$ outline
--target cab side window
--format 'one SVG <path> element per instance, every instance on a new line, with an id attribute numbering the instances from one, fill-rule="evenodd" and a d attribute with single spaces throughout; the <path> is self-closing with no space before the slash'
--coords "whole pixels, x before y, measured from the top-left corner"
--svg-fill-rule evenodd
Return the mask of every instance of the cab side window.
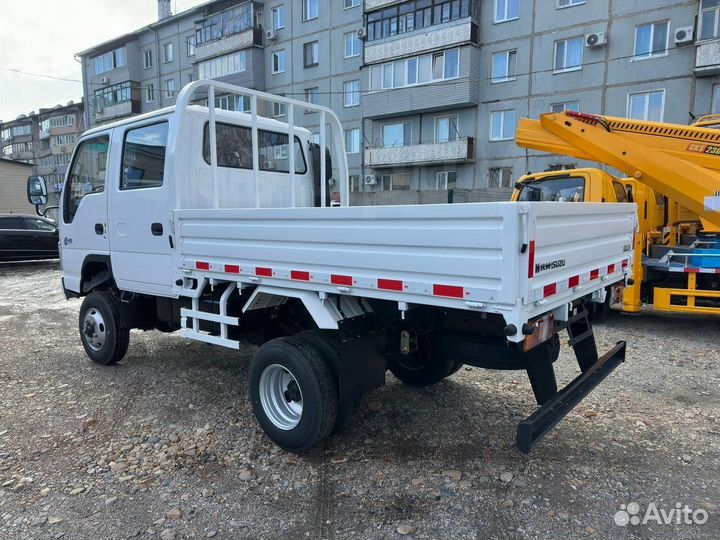
<path id="1" fill-rule="evenodd" d="M 617 203 L 624 203 L 628 202 L 627 192 L 624 186 L 617 182 L 613 182 L 613 187 L 616 195 Z"/>
<path id="2" fill-rule="evenodd" d="M 122 175 L 120 189 L 125 190 L 159 187 L 163 186 L 165 158 L 168 134 L 168 122 L 158 123 L 126 131 L 123 149 L 123 158 Z"/>
<path id="3" fill-rule="evenodd" d="M 83 198 L 88 195 L 103 192 L 105 188 L 107 161 L 107 156 L 109 145 L 109 135 L 104 135 L 81 142 L 71 166 L 64 194 L 63 217 L 65 223 L 71 223 Z"/>

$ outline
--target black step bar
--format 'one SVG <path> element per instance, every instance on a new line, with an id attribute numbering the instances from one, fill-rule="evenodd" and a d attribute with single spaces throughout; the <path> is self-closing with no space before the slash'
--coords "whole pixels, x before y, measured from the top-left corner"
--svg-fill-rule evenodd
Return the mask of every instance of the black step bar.
<path id="1" fill-rule="evenodd" d="M 516 444 L 519 451 L 526 454 L 539 441 L 583 399 L 611 373 L 621 363 L 625 361 L 626 347 L 626 342 L 620 341 L 616 346 L 596 361 L 565 387 L 544 403 L 530 416 L 518 424 Z"/>

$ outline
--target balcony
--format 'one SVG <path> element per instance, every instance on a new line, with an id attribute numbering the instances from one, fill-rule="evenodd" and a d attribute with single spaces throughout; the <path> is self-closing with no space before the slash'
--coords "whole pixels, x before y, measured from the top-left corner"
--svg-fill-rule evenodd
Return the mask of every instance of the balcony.
<path id="1" fill-rule="evenodd" d="M 363 116 L 370 119 L 385 118 L 405 115 L 411 113 L 418 113 L 478 106 L 480 101 L 480 94 L 479 81 L 465 78 L 386 90 L 365 94 L 361 104 Z"/>
<path id="2" fill-rule="evenodd" d="M 95 116 L 97 121 L 105 121 L 141 113 L 141 104 L 139 99 L 133 99 L 111 105 L 108 105 L 97 107 Z"/>
<path id="3" fill-rule="evenodd" d="M 401 3 L 404 0 L 365 0 L 365 11 L 372 11 L 392 5 Z"/>
<path id="4" fill-rule="evenodd" d="M 469 18 L 433 26 L 419 30 L 373 41 L 367 42 L 364 49 L 364 60 L 366 64 L 371 64 L 385 61 L 390 59 L 419 53 L 425 51 L 448 48 L 467 43 L 477 43 L 478 33 L 478 26 Z"/>
<path id="5" fill-rule="evenodd" d="M 196 45 L 196 63 L 210 58 L 253 46 L 262 46 L 263 40 L 263 30 L 253 27 L 249 27 L 244 30 L 221 38 Z"/>
<path id="6" fill-rule="evenodd" d="M 694 73 L 696 77 L 707 77 L 720 74 L 720 40 L 704 42 L 697 45 Z"/>
<path id="7" fill-rule="evenodd" d="M 394 147 L 385 147 L 369 148 L 365 150 L 365 165 L 374 168 L 388 168 L 402 166 L 422 166 L 452 163 L 466 163 L 474 161 L 474 139 L 469 137 L 448 142 L 432 143 Z"/>

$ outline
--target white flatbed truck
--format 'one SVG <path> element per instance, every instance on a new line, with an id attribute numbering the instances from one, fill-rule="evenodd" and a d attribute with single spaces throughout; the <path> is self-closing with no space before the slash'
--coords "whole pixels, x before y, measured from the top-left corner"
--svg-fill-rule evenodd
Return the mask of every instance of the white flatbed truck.
<path id="1" fill-rule="evenodd" d="M 636 222 L 635 204 L 495 203 L 361 207 L 349 207 L 348 176 L 341 123 L 326 107 L 204 79 L 184 86 L 174 107 L 91 129 L 78 140 L 68 171 L 59 207 L 63 287 L 66 297 L 84 297 L 79 316 L 79 334 L 89 358 L 104 365 L 119 362 L 127 352 L 131 329 L 178 331 L 186 338 L 235 349 L 244 341 L 259 345 L 249 369 L 249 393 L 257 420 L 269 437 L 284 449 L 303 453 L 351 422 L 363 394 L 383 384 L 387 369 L 407 384 L 422 386 L 436 383 L 464 366 L 527 371 L 539 408 L 518 426 L 517 447 L 525 453 L 625 358 L 624 342 L 599 356 L 585 305 L 603 301 L 607 286 L 630 280 Z M 559 332 L 567 329 L 581 373 L 563 389 L 558 390 L 552 366 L 559 354 Z M 218 110 L 213 105 L 219 92 L 245 95 L 251 102 L 250 114 Z M 317 115 L 321 127 L 318 145 L 309 131 L 294 125 L 294 116 L 308 110 Z M 38 206 L 47 203 L 43 177 L 30 177 L 27 197 Z M 329 184 L 338 183 L 341 206 L 329 206 Z M 263 111 L 285 109 L 287 124 L 263 116 Z"/>

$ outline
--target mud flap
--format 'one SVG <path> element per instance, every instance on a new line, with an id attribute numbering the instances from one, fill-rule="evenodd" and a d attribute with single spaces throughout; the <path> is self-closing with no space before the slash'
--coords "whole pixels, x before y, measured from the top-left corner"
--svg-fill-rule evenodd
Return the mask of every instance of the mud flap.
<path id="1" fill-rule="evenodd" d="M 556 425 L 583 399 L 611 373 L 617 366 L 625 360 L 626 343 L 622 340 L 612 349 L 593 363 L 583 369 L 581 374 L 551 398 L 543 402 L 541 406 L 530 416 L 518 424 L 516 444 L 519 451 L 526 454 L 539 441 Z M 583 366 L 583 359 L 578 357 L 579 364 Z"/>

